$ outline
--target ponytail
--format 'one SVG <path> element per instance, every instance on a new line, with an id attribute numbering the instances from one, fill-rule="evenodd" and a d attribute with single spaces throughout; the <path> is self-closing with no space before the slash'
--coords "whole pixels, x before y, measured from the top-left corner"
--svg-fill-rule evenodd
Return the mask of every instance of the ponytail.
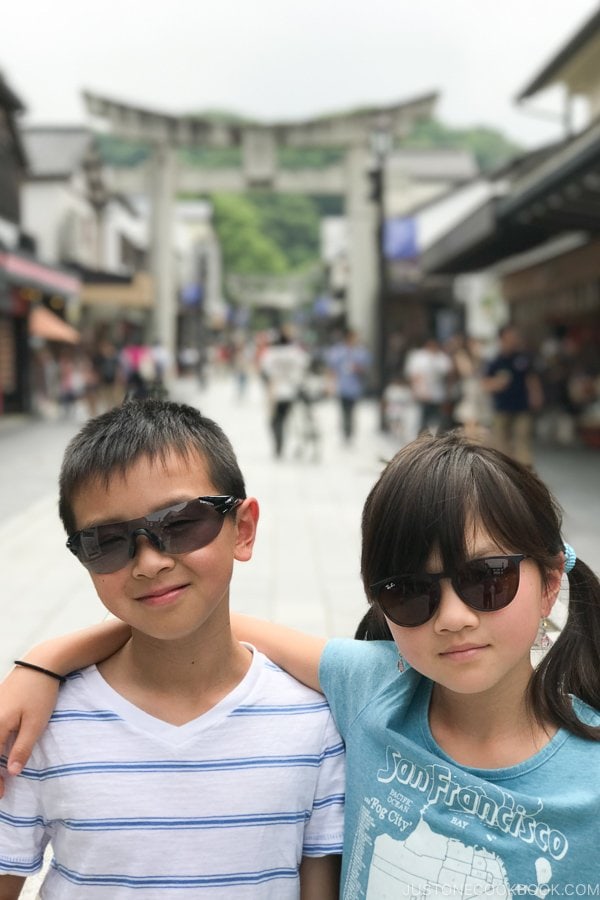
<path id="1" fill-rule="evenodd" d="M 539 721 L 550 721 L 581 737 L 600 741 L 600 726 L 594 727 L 581 720 L 573 709 L 571 697 L 575 696 L 595 709 L 600 711 L 600 582 L 594 572 L 578 558 L 569 574 L 569 604 L 567 622 L 551 648 L 535 670 L 529 686 L 529 702 L 533 713 Z"/>
<path id="2" fill-rule="evenodd" d="M 376 605 L 371 605 L 359 623 L 354 634 L 354 638 L 360 640 L 394 640 L 386 620 L 380 609 Z"/>

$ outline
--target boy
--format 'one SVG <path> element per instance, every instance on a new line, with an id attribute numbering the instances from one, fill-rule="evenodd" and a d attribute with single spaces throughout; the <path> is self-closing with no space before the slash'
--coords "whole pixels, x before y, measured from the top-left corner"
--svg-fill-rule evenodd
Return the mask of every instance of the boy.
<path id="1" fill-rule="evenodd" d="M 67 546 L 88 570 L 99 597 L 110 612 L 131 627 L 130 640 L 100 664 L 72 674 L 61 691 L 53 717 L 21 776 L 7 780 L 0 816 L 0 900 L 18 898 L 25 877 L 40 869 L 45 845 L 51 841 L 55 856 L 40 895 L 44 898 L 174 898 L 183 897 L 326 900 L 337 896 L 337 861 L 342 841 L 343 747 L 323 698 L 290 678 L 258 652 L 234 639 L 229 621 L 229 588 L 234 562 L 251 559 L 258 517 L 258 501 L 246 497 L 244 481 L 229 441 L 218 426 L 191 407 L 158 400 L 133 401 L 88 421 L 67 447 L 61 471 L 59 513 L 69 537 Z"/>

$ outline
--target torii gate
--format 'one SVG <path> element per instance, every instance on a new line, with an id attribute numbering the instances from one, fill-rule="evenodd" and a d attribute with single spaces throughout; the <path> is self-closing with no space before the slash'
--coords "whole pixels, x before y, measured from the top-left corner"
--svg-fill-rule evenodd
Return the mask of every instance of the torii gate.
<path id="1" fill-rule="evenodd" d="M 91 116 L 104 122 L 115 135 L 144 142 L 152 148 L 150 160 L 136 168 L 114 171 L 114 186 L 123 192 L 150 193 L 152 200 L 151 227 L 151 265 L 155 287 L 155 325 L 165 345 L 174 352 L 176 311 L 175 279 L 172 266 L 171 237 L 174 199 L 178 191 L 208 194 L 216 192 L 244 192 L 253 188 L 292 193 L 343 195 L 349 225 L 349 291 L 347 307 L 348 321 L 372 347 L 378 332 L 376 295 L 378 287 L 376 233 L 378 211 L 370 196 L 368 171 L 373 169 L 374 137 L 385 133 L 388 141 L 405 138 L 417 122 L 430 118 L 438 95 L 433 93 L 392 105 L 373 107 L 296 122 L 280 123 L 220 123 L 199 117 L 170 115 L 133 106 L 84 91 L 84 101 Z M 345 149 L 344 162 L 322 169 L 289 171 L 278 167 L 277 150 L 281 147 L 332 147 Z M 181 164 L 177 159 L 177 149 L 184 147 L 222 148 L 233 146 L 242 148 L 242 167 L 237 169 L 205 169 Z"/>

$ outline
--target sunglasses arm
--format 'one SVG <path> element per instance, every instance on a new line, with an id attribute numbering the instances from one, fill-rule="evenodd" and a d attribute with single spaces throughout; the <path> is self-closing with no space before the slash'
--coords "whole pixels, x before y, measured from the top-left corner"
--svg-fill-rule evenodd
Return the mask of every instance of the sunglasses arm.
<path id="1" fill-rule="evenodd" d="M 233 634 L 239 640 L 249 643 L 265 654 L 270 660 L 278 665 L 298 680 L 314 690 L 321 691 L 319 679 L 319 668 L 320 660 L 326 640 L 268 621 L 236 613 L 231 616 Z"/>

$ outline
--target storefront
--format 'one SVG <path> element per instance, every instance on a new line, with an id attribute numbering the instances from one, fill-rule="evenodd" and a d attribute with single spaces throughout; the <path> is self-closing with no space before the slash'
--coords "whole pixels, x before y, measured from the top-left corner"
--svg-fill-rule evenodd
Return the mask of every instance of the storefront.
<path id="1" fill-rule="evenodd" d="M 67 271 L 40 263 L 35 258 L 19 252 L 0 250 L 0 414 L 30 412 L 32 400 L 31 369 L 31 341 L 57 340 L 56 334 L 62 333 L 61 341 L 69 338 L 71 343 L 76 332 L 65 320 L 70 305 L 77 300 L 80 289 L 80 281 Z M 33 308 L 43 310 L 35 315 L 35 331 L 33 337 L 29 328 Z"/>
<path id="2" fill-rule="evenodd" d="M 511 320 L 520 327 L 531 345 L 545 359 L 559 357 L 561 370 L 568 367 L 567 390 L 581 436 L 595 446 L 600 446 L 600 121 L 596 120 L 585 131 L 548 152 L 534 164 L 529 160 L 523 171 L 512 171 L 509 191 L 486 202 L 430 247 L 424 255 L 423 264 L 427 272 L 450 275 L 481 271 L 492 267 L 499 282 L 502 295 L 509 305 Z"/>

